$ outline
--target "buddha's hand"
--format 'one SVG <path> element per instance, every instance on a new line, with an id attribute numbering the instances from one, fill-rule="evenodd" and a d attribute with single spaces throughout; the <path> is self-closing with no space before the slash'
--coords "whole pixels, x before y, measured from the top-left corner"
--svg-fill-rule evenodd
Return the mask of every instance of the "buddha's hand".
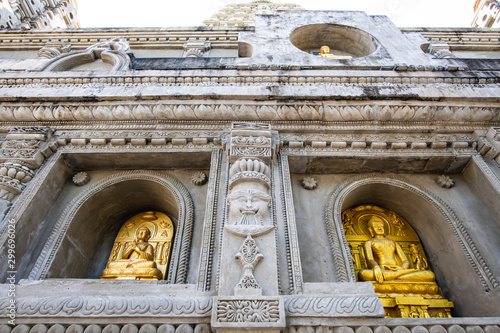
<path id="1" fill-rule="evenodd" d="M 384 279 L 383 273 L 381 267 L 377 265 L 373 267 L 373 271 L 375 279 L 377 282 L 381 283 L 385 280 Z"/>
<path id="2" fill-rule="evenodd" d="M 396 271 L 401 269 L 401 267 L 397 265 L 384 265 L 384 269 L 387 270 Z"/>

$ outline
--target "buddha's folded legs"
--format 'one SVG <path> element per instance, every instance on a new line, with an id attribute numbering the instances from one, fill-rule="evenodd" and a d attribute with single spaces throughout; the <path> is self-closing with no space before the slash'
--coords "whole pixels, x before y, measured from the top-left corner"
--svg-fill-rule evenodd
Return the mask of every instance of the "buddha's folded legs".
<path id="1" fill-rule="evenodd" d="M 431 271 L 420 271 L 412 269 L 407 269 L 405 270 L 400 270 L 394 271 L 384 270 L 382 271 L 385 281 L 390 281 L 395 280 L 417 282 L 433 282 L 435 279 L 435 274 Z M 358 274 L 359 280 L 364 281 L 376 281 L 373 270 L 361 270 Z"/>

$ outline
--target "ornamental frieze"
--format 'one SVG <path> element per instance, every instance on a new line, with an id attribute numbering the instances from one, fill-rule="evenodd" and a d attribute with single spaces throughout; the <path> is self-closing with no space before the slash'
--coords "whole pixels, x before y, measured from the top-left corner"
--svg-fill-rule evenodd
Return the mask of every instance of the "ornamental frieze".
<path id="1" fill-rule="evenodd" d="M 218 121 L 222 119 L 236 121 L 314 121 L 337 122 L 359 122 L 374 121 L 397 122 L 447 122 L 449 127 L 450 123 L 500 123 L 500 108 L 496 105 L 472 106 L 468 105 L 418 104 L 392 104 L 382 102 L 370 103 L 357 103 L 339 104 L 331 102 L 280 104 L 271 104 L 250 102 L 245 104 L 235 103 L 210 103 L 205 102 L 201 104 L 157 103 L 153 102 L 130 105 L 118 104 L 50 104 L 38 105 L 3 104 L 0 108 L 0 121 L 91 121 L 156 120 L 213 120 Z"/>

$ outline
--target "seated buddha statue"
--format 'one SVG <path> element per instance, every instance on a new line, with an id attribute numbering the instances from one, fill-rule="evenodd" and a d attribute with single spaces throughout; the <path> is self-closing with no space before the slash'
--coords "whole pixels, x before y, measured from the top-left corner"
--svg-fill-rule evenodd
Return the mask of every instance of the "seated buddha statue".
<path id="1" fill-rule="evenodd" d="M 157 269 L 157 265 L 154 260 L 155 256 L 154 248 L 148 241 L 151 236 L 151 231 L 146 227 L 144 226 L 137 229 L 134 241 L 126 243 L 124 248 L 122 258 L 114 260 L 108 262 L 106 268 L 103 272 L 101 278 L 142 279 L 161 279 L 162 275 L 161 271 Z"/>
<path id="2" fill-rule="evenodd" d="M 435 278 L 434 272 L 427 270 L 409 269 L 410 263 L 400 245 L 390 238 L 385 237 L 384 221 L 380 217 L 372 216 L 368 223 L 368 229 L 372 238 L 365 242 L 364 247 L 366 258 L 366 262 L 368 269 L 363 269 L 357 274 L 360 281 L 376 281 L 380 283 L 387 281 L 426 282 L 433 282 Z"/>

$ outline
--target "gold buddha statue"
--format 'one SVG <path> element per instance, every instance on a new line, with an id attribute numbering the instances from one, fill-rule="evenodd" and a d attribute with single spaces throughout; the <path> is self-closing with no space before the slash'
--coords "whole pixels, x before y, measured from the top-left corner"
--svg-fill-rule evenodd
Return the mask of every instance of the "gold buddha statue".
<path id="1" fill-rule="evenodd" d="M 368 222 L 368 230 L 373 238 L 365 242 L 364 247 L 366 262 L 369 269 L 363 269 L 357 274 L 360 281 L 376 281 L 380 283 L 393 280 L 420 282 L 432 282 L 436 279 L 433 271 L 414 269 L 409 269 L 410 263 L 400 245 L 390 238 L 385 237 L 385 231 L 384 222 L 380 217 L 372 216 Z"/>
<path id="2" fill-rule="evenodd" d="M 330 53 L 330 47 L 325 45 L 320 48 L 320 51 L 319 56 L 326 58 L 333 59 L 352 59 L 352 56 L 338 56 L 334 54 Z"/>
<path id="3" fill-rule="evenodd" d="M 362 205 L 345 210 L 342 214 L 342 218 L 345 235 L 348 244 L 357 278 L 360 281 L 371 281 L 377 294 L 381 300 L 386 312 L 386 317 L 401 317 L 405 318 L 418 317 L 451 317 L 450 312 L 454 305 L 443 297 L 439 288 L 435 281 L 435 275 L 429 268 L 428 262 L 417 234 L 413 229 L 404 219 L 394 212 L 374 205 Z"/>
<path id="4" fill-rule="evenodd" d="M 146 212 L 137 215 L 128 220 L 121 228 L 115 241 L 110 257 L 106 266 L 102 273 L 101 279 L 133 279 L 140 280 L 144 279 L 153 280 L 161 280 L 165 274 L 168 260 L 170 253 L 170 248 L 173 232 L 173 225 L 170 219 L 165 214 L 158 212 Z"/>

